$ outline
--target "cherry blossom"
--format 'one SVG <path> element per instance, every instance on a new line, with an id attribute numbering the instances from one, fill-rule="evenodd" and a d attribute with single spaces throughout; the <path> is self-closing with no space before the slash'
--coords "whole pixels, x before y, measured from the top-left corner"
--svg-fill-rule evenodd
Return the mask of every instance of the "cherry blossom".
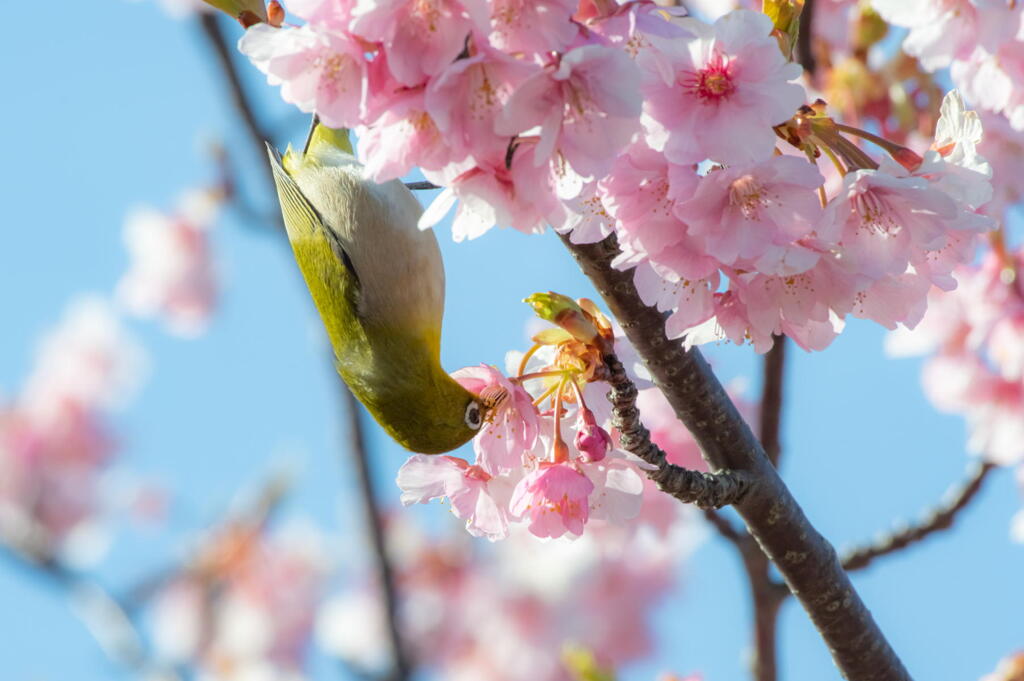
<path id="1" fill-rule="evenodd" d="M 532 402 L 532 397 L 519 385 L 514 384 L 493 366 L 479 365 L 458 370 L 451 375 L 465 388 L 485 400 L 496 400 L 487 420 L 473 442 L 478 461 L 483 468 L 493 474 L 521 467 L 523 453 L 532 449 L 537 440 L 539 424 L 537 411 Z"/>
<path id="2" fill-rule="evenodd" d="M 548 160 L 556 151 L 562 154 L 577 173 L 589 177 L 604 174 L 608 164 L 636 131 L 641 102 L 637 86 L 637 73 L 634 63 L 620 50 L 599 45 L 585 45 L 566 52 L 557 61 L 522 82 L 512 95 L 497 120 L 495 130 L 510 137 L 540 125 L 540 140 L 534 150 L 534 164 L 539 166 Z"/>
<path id="3" fill-rule="evenodd" d="M 528 516 L 530 531 L 538 537 L 559 537 L 566 533 L 581 535 L 588 518 L 589 504 L 588 497 L 594 489 L 594 482 L 566 463 L 554 463 L 542 462 L 537 469 L 525 476 L 518 484 L 513 493 L 510 510 L 517 517 Z"/>
<path id="4" fill-rule="evenodd" d="M 402 503 L 406 505 L 414 503 L 425 503 L 433 499 L 445 497 L 450 498 L 453 515 L 466 521 L 467 530 L 473 535 L 486 537 L 491 540 L 502 539 L 508 535 L 508 521 L 509 484 L 501 478 L 495 478 L 478 465 L 470 465 L 465 460 L 450 456 L 413 455 L 398 471 L 397 484 L 402 490 Z"/>
<path id="5" fill-rule="evenodd" d="M 696 20 L 683 20 L 680 24 L 694 36 L 690 40 L 674 40 L 663 48 L 663 56 L 669 60 L 671 71 L 667 75 L 657 61 L 643 54 L 639 61 L 643 68 L 644 122 L 647 142 L 654 149 L 662 151 L 670 162 L 681 164 L 696 163 L 709 158 L 724 163 L 753 162 L 769 158 L 776 139 L 771 127 L 788 119 L 803 102 L 805 94 L 800 86 L 790 82 L 800 75 L 800 67 L 786 61 L 779 51 L 777 41 L 771 36 L 772 22 L 762 14 L 745 10 L 737 10 L 721 17 L 711 27 Z"/>
<path id="6" fill-rule="evenodd" d="M 563 50 L 576 36 L 577 30 L 569 20 L 578 5 L 577 0 L 492 0 L 491 5 L 491 25 L 490 42 L 497 48 L 509 53 L 518 52 L 542 53 Z"/>
<path id="7" fill-rule="evenodd" d="M 355 38 L 343 33 L 316 30 L 310 26 L 276 28 L 263 23 L 250 27 L 239 43 L 239 49 L 267 76 L 268 84 L 281 86 L 281 98 L 307 113 L 316 113 L 326 125 L 334 127 L 353 127 L 361 122 L 364 100 L 364 84 L 367 69 L 363 48 Z"/>
<path id="8" fill-rule="evenodd" d="M 217 285 L 208 235 L 208 231 L 215 217 L 220 198 L 215 190 L 190 192 L 181 201 L 177 211 L 169 215 L 150 209 L 139 209 L 129 216 L 124 226 L 124 237 L 132 262 L 117 287 L 117 297 L 128 311 L 142 317 L 159 317 L 172 332 L 185 336 L 196 336 L 204 330 L 216 305 Z"/>
<path id="9" fill-rule="evenodd" d="M 723 264 L 767 274 L 794 274 L 807 270 L 816 263 L 820 254 L 795 242 L 814 230 L 821 215 L 819 200 L 814 190 L 824 182 L 821 174 L 811 165 L 795 157 L 777 156 L 752 166 L 736 166 L 708 173 L 701 180 L 693 196 L 677 204 L 673 212 L 687 224 L 687 233 L 699 237 L 704 251 Z"/>
<path id="10" fill-rule="evenodd" d="M 360 0 L 352 10 L 350 30 L 366 40 L 381 43 L 385 49 L 389 70 L 401 84 L 412 87 L 421 84 L 451 63 L 462 50 L 465 37 L 471 30 L 483 31 L 488 21 L 488 9 L 482 0 L 374 0 Z"/>

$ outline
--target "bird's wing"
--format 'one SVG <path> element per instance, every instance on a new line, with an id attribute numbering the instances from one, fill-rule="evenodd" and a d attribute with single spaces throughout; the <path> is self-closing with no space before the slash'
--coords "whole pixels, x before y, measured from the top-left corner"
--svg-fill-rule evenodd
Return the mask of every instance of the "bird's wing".
<path id="1" fill-rule="evenodd" d="M 291 241 L 309 238 L 320 235 L 328 242 L 336 258 L 342 263 L 352 279 L 357 295 L 360 287 L 359 275 L 351 258 L 335 232 L 327 226 L 317 210 L 305 196 L 299 187 L 283 166 L 279 153 L 268 144 L 267 146 L 288 235 Z"/>

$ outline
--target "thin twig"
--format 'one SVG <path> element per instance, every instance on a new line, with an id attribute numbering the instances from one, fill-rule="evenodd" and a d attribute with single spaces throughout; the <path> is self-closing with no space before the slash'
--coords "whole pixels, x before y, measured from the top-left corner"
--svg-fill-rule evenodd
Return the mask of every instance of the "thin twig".
<path id="1" fill-rule="evenodd" d="M 614 235 L 594 244 L 573 244 L 563 235 L 563 241 L 617 319 L 676 414 L 693 435 L 712 470 L 746 471 L 755 479 L 747 493 L 734 505 L 753 537 L 778 570 L 811 619 L 829 649 L 840 672 L 851 681 L 909 681 L 910 676 L 857 593 L 830 543 L 814 528 L 775 469 L 760 444 L 699 351 L 685 350 L 679 341 L 666 338 L 663 315 L 643 303 L 634 284 L 632 271 L 621 272 L 610 265 L 620 252 Z"/>
<path id="2" fill-rule="evenodd" d="M 635 404 L 638 392 L 635 385 L 626 373 L 624 367 L 614 354 L 608 353 L 604 358 L 611 390 L 608 395 L 612 408 L 612 425 L 619 431 L 621 447 L 657 468 L 644 471 L 665 492 L 686 503 L 693 503 L 702 509 L 716 509 L 737 502 L 748 490 L 750 479 L 743 474 L 730 471 L 707 473 L 688 469 L 669 463 L 665 452 L 650 439 L 650 433 L 640 420 L 640 414 Z"/>
<path id="3" fill-rule="evenodd" d="M 98 583 L 77 574 L 66 567 L 49 551 L 37 554 L 36 547 L 28 547 L 21 540 L 3 536 L 0 540 L 0 555 L 7 557 L 13 565 L 24 569 L 50 586 L 57 587 L 69 595 L 80 618 L 101 649 L 111 661 L 133 672 L 149 674 L 157 670 L 166 681 L 180 681 L 180 676 L 172 669 L 158 663 L 143 644 L 144 639 L 139 628 L 130 614 L 130 610 Z"/>
<path id="4" fill-rule="evenodd" d="M 440 189 L 443 188 L 428 181 L 415 181 L 411 182 L 406 182 L 405 186 L 412 191 L 431 190 Z"/>
<path id="5" fill-rule="evenodd" d="M 853 549 L 845 553 L 842 560 L 844 568 L 849 571 L 858 570 L 866 567 L 876 558 L 899 551 L 936 533 L 951 528 L 960 511 L 968 506 L 981 489 L 986 478 L 997 465 L 987 462 L 981 462 L 970 466 L 964 481 L 947 491 L 945 501 L 927 512 L 918 523 L 886 534 L 870 544 Z"/>
<path id="6" fill-rule="evenodd" d="M 759 419 L 759 437 L 766 454 L 773 465 L 777 467 L 781 450 L 780 436 L 782 407 L 783 403 L 784 373 L 787 339 L 785 335 L 776 335 L 771 349 L 765 354 L 763 362 L 763 380 Z"/>
<path id="7" fill-rule="evenodd" d="M 256 158 L 261 159 L 259 166 L 267 186 L 274 187 L 272 172 L 269 164 L 265 162 L 265 143 L 270 140 L 269 134 L 265 131 L 257 120 L 251 99 L 246 92 L 234 60 L 233 51 L 229 48 L 227 39 L 222 29 L 220 13 L 210 12 L 198 12 L 198 20 L 200 28 L 216 58 L 234 109 L 242 123 L 252 148 L 257 154 Z M 282 226 L 279 217 L 275 215 L 274 223 Z"/>
<path id="8" fill-rule="evenodd" d="M 391 562 L 389 557 L 383 520 L 379 512 L 362 422 L 360 417 L 362 408 L 347 386 L 339 381 L 344 398 L 348 420 L 349 450 L 356 472 L 366 522 L 369 532 L 384 605 L 389 639 L 393 655 L 393 668 L 389 681 L 404 681 L 410 677 L 412 667 L 404 644 L 399 617 L 399 598 Z"/>

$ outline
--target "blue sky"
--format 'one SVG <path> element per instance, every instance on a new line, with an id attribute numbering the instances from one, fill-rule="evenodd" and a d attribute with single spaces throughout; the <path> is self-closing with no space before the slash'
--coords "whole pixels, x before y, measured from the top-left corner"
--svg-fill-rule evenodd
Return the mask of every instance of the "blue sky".
<path id="1" fill-rule="evenodd" d="M 214 65 L 193 22 L 169 19 L 153 2 L 66 3 L 42 13 L 40 3 L 3 3 L 10 30 L 5 38 L 5 106 L 0 109 L 0 128 L 7 132 L 7 159 L 1 171 L 0 251 L 0 394 L 14 393 L 28 369 L 37 337 L 56 322 L 68 301 L 81 292 L 109 293 L 127 263 L 120 230 L 125 213 L 142 202 L 169 209 L 181 191 L 214 179 L 214 169 L 204 149 L 215 139 L 229 146 L 251 204 L 270 210 L 274 206 L 257 164 L 264 163 L 238 131 Z M 102 574 L 111 587 L 122 586 L 175 558 L 179 539 L 217 517 L 240 487 L 256 482 L 282 460 L 298 470 L 294 509 L 343 534 L 357 525 L 349 475 L 340 462 L 339 402 L 317 319 L 287 251 L 278 237 L 228 211 L 213 236 L 223 281 L 223 305 L 207 335 L 191 342 L 170 337 L 152 323 L 130 323 L 153 359 L 151 374 L 134 402 L 115 418 L 126 468 L 161 480 L 179 494 L 165 530 L 128 529 L 119 536 Z M 882 329 L 854 321 L 829 350 L 820 354 L 790 353 L 784 432 L 783 474 L 815 525 L 839 547 L 862 540 L 934 503 L 966 466 L 961 419 L 936 413 L 920 393 L 919 360 L 888 361 L 882 354 Z M 975 679 L 1024 642 L 1024 548 L 1008 541 L 1008 523 L 1020 502 L 1009 471 L 997 473 L 954 530 L 854 576 L 857 587 L 916 679 Z M 455 245 L 443 228 L 439 234 L 449 280 L 443 357 L 448 369 L 483 361 L 501 365 L 505 350 L 523 347 L 528 309 L 519 301 L 533 291 L 550 289 L 577 296 L 594 294 L 556 239 L 495 230 L 477 241 Z M 670 597 L 655 617 L 661 647 L 654 660 L 623 670 L 627 679 L 651 679 L 657 670 L 698 671 L 709 681 L 745 678 L 742 651 L 749 635 L 746 586 L 731 548 L 711 539 L 685 568 L 683 591 Z M 5 681 L 122 679 L 128 677 L 107 662 L 58 590 L 9 562 L 0 561 L 0 653 Z M 827 652 L 796 603 L 785 605 L 781 633 L 783 679 L 838 679 Z M 304 135 L 305 118 L 284 105 L 253 68 L 243 74 L 259 98 L 263 120 L 281 146 Z M 710 348 L 724 380 L 746 376 L 756 389 L 759 364 L 749 349 Z M 399 493 L 391 481 L 405 455 L 374 428 L 381 496 L 395 504 Z M 317 679 L 334 678 L 334 669 L 320 664 Z"/>

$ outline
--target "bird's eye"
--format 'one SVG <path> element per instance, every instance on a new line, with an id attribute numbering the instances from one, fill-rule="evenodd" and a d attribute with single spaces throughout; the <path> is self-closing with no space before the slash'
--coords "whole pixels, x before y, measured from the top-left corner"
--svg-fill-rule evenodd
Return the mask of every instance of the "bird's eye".
<path id="1" fill-rule="evenodd" d="M 475 401 L 471 401 L 468 405 L 466 409 L 464 420 L 468 427 L 473 430 L 478 430 L 481 426 L 483 421 L 479 404 Z"/>

